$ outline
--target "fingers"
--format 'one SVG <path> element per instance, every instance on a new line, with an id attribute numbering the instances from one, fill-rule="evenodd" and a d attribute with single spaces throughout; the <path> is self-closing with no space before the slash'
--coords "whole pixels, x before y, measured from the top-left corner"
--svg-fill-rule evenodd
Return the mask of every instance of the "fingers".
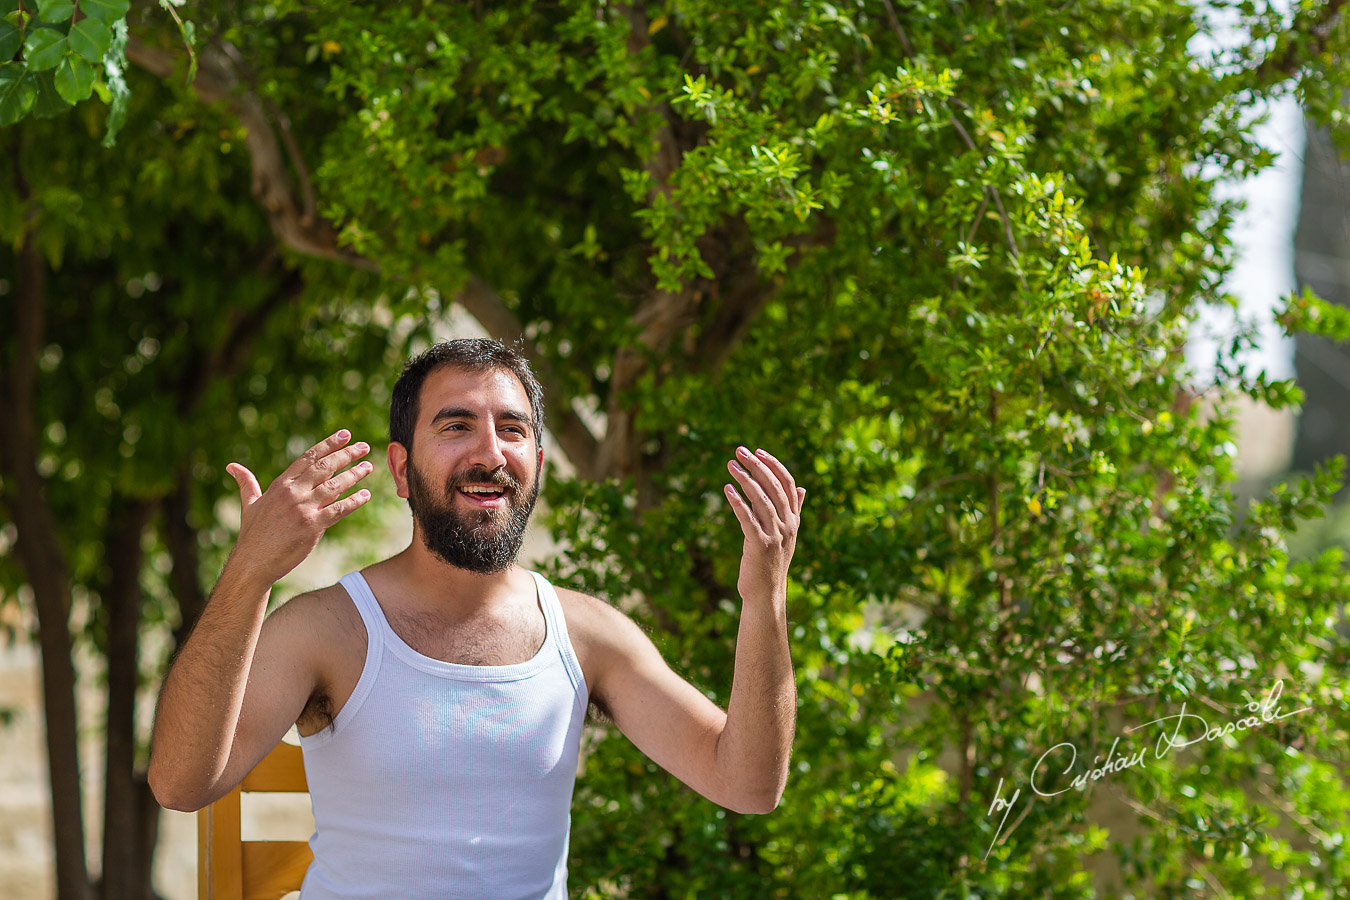
<path id="1" fill-rule="evenodd" d="M 248 507 L 262 495 L 262 491 L 256 478 L 250 470 L 237 463 L 230 463 L 226 468 L 227 473 L 233 477 L 239 486 L 242 506 Z"/>
<path id="2" fill-rule="evenodd" d="M 345 448 L 352 435 L 347 429 L 342 429 L 309 449 L 288 468 L 283 477 L 313 487 L 328 480 L 352 462 L 369 452 L 369 446 L 363 442 Z"/>
<path id="3" fill-rule="evenodd" d="M 795 548 L 805 490 L 796 486 L 791 474 L 779 460 L 761 449 L 752 454 L 745 446 L 737 447 L 736 458 L 728 462 L 728 469 L 739 484 L 744 497 L 731 485 L 725 485 L 726 496 L 741 526 L 745 540 L 737 586 L 738 592 L 747 604 L 785 604 L 787 599 L 787 573 Z"/>
<path id="4" fill-rule="evenodd" d="M 369 445 L 362 441 L 346 446 L 351 437 L 350 432 L 343 429 L 312 447 L 295 462 L 295 472 L 289 472 L 294 486 L 303 490 L 308 488 L 321 507 L 319 511 L 325 528 L 349 514 L 369 499 L 369 491 L 363 491 L 344 500 L 337 499 L 359 481 L 374 471 L 374 465 L 368 461 L 355 462 L 370 451 Z"/>
<path id="5" fill-rule="evenodd" d="M 373 472 L 374 466 L 370 461 L 362 461 L 321 483 L 314 488 L 314 492 L 326 502 L 338 497 L 359 481 Z"/>
<path id="6" fill-rule="evenodd" d="M 369 490 L 362 489 L 347 497 L 330 504 L 321 511 L 320 515 L 325 529 L 364 505 L 372 497 Z"/>
<path id="7" fill-rule="evenodd" d="M 347 429 L 342 429 L 313 446 L 293 462 L 272 484 L 268 492 L 281 491 L 290 498 L 286 503 L 300 509 L 321 512 L 359 481 L 374 471 L 374 465 L 367 460 L 351 465 L 371 451 L 365 441 L 346 446 L 352 435 Z M 233 462 L 226 470 L 238 481 L 245 508 L 265 495 L 253 474 L 241 465 Z M 359 504 L 343 506 L 333 522 L 357 508 Z"/>
<path id="8" fill-rule="evenodd" d="M 759 529 L 754 520 L 753 515 L 747 504 L 732 485 L 728 484 L 724 486 L 724 491 L 729 501 L 733 511 L 739 521 L 744 533 L 748 535 Z"/>
<path id="9" fill-rule="evenodd" d="M 792 498 L 794 491 L 790 485 L 785 487 L 769 464 L 768 454 L 761 450 L 752 456 L 748 448 L 740 447 L 737 452 L 749 472 L 755 477 L 756 481 L 766 493 L 779 517 L 785 519 L 794 512 Z"/>
<path id="10" fill-rule="evenodd" d="M 778 477 L 770 471 L 768 464 L 763 458 L 753 455 L 744 447 L 738 447 L 737 460 L 728 464 L 728 469 L 740 484 L 750 502 L 762 529 L 767 533 L 778 531 L 778 523 L 785 523 L 795 512 L 793 504 Z"/>
<path id="11" fill-rule="evenodd" d="M 795 482 L 791 474 L 781 461 L 763 449 L 756 449 L 756 457 L 763 461 L 768 469 L 773 475 L 785 493 L 785 497 L 794 499 L 796 503 L 790 503 L 790 507 L 795 514 L 800 512 L 802 499 L 805 493 L 804 489 L 796 487 Z"/>
<path id="12" fill-rule="evenodd" d="M 756 483 L 750 473 L 737 462 L 733 460 L 728 462 L 728 470 L 740 485 L 748 501 L 748 507 L 751 512 L 750 520 L 755 530 L 766 535 L 776 530 L 772 527 L 777 515 L 772 503 L 760 485 Z"/>
<path id="13" fill-rule="evenodd" d="M 348 447 L 342 448 L 317 461 L 312 468 L 316 476 L 321 478 L 326 474 L 330 478 L 336 473 L 340 472 L 352 463 L 369 453 L 370 449 L 369 445 L 364 442 L 359 442 Z M 366 463 L 368 473 L 374 467 Z"/>

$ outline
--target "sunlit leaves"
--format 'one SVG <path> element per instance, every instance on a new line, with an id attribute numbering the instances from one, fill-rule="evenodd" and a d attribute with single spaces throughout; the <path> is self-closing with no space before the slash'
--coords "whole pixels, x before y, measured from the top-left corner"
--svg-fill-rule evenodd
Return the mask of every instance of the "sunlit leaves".
<path id="1" fill-rule="evenodd" d="M 125 114 L 127 91 L 123 73 L 127 14 L 130 0 L 83 0 L 78 6 L 80 16 L 73 22 L 77 4 L 64 0 L 40 0 L 21 13 L 0 20 L 0 61 L 12 58 L 21 51 L 23 60 L 0 65 L 19 65 L 24 68 L 7 70 L 5 98 L 0 101 L 0 125 L 12 124 L 30 113 L 43 117 L 57 115 L 96 92 L 110 105 L 105 142 L 110 145 Z M 115 41 L 114 33 L 123 35 Z"/>
<path id="2" fill-rule="evenodd" d="M 61 97 L 68 103 L 73 104 L 89 97 L 92 91 L 94 79 L 94 70 L 86 60 L 72 54 L 64 57 L 55 72 L 55 86 Z"/>
<path id="3" fill-rule="evenodd" d="M 24 45 L 25 60 L 29 69 L 35 72 L 55 68 L 69 51 L 66 35 L 55 29 L 39 27 L 30 31 Z"/>
<path id="4" fill-rule="evenodd" d="M 91 63 L 100 63 L 111 45 L 112 33 L 106 24 L 94 18 L 86 18 L 72 25 L 67 40 L 71 50 Z"/>
<path id="5" fill-rule="evenodd" d="M 0 19 L 0 61 L 8 61 L 18 52 L 23 43 L 23 36 L 20 29 L 6 20 Z"/>
<path id="6" fill-rule="evenodd" d="M 130 8 L 130 0 L 80 0 L 80 9 L 84 15 L 97 20 L 106 25 L 110 26 L 117 21 L 124 19 Z"/>
<path id="7" fill-rule="evenodd" d="M 47 23 L 58 24 L 63 22 L 70 18 L 75 8 L 74 3 L 69 0 L 37 0 L 36 6 L 38 18 Z"/>
<path id="8" fill-rule="evenodd" d="M 36 94 L 36 88 L 32 81 L 26 77 L 26 68 L 20 63 L 0 63 L 0 125 L 8 125 L 22 118 L 32 107 Z"/>
<path id="9" fill-rule="evenodd" d="M 36 97 L 31 112 L 38 117 L 50 117 L 59 115 L 69 109 L 69 103 L 62 97 L 57 89 L 55 79 L 55 70 L 50 69 L 45 71 L 34 73 L 30 73 L 28 77 L 36 90 Z"/>

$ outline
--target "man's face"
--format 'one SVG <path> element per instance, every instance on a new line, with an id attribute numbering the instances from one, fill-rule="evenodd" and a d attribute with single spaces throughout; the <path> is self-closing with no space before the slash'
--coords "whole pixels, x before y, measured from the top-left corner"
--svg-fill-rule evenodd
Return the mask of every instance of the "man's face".
<path id="1" fill-rule="evenodd" d="M 528 397 L 516 376 L 504 370 L 478 373 L 457 369 L 441 369 L 429 375 L 422 389 L 414 449 L 406 464 L 408 499 L 423 543 L 432 554 L 453 566 L 482 574 L 502 572 L 513 564 L 523 541 L 526 526 L 538 495 L 542 458 L 538 451 L 538 436 L 534 434 Z"/>

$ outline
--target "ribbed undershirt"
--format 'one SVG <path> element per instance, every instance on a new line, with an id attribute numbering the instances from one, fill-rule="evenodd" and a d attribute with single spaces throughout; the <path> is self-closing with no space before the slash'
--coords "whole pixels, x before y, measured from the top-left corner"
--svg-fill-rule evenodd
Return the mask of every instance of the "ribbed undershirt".
<path id="1" fill-rule="evenodd" d="M 310 844 L 315 858 L 302 885 L 301 900 L 340 898 L 435 898 L 441 900 L 565 900 L 571 801 L 588 694 L 582 671 L 567 635 L 563 614 L 554 588 L 539 573 L 532 573 L 546 624 L 546 639 L 532 660 L 506 666 L 472 666 L 445 662 L 418 654 L 393 631 L 363 576 L 355 571 L 340 579 L 361 615 L 368 636 L 366 658 L 359 683 L 330 728 L 300 740 L 316 825 Z"/>

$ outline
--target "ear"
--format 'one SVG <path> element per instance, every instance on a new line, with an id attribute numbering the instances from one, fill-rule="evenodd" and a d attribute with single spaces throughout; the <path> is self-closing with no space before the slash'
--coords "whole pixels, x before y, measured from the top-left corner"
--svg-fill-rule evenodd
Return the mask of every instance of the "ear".
<path id="1" fill-rule="evenodd" d="M 392 442 L 388 445 L 387 454 L 387 463 L 395 482 L 397 497 L 408 499 L 407 474 L 408 453 L 403 444 L 396 442 Z"/>

